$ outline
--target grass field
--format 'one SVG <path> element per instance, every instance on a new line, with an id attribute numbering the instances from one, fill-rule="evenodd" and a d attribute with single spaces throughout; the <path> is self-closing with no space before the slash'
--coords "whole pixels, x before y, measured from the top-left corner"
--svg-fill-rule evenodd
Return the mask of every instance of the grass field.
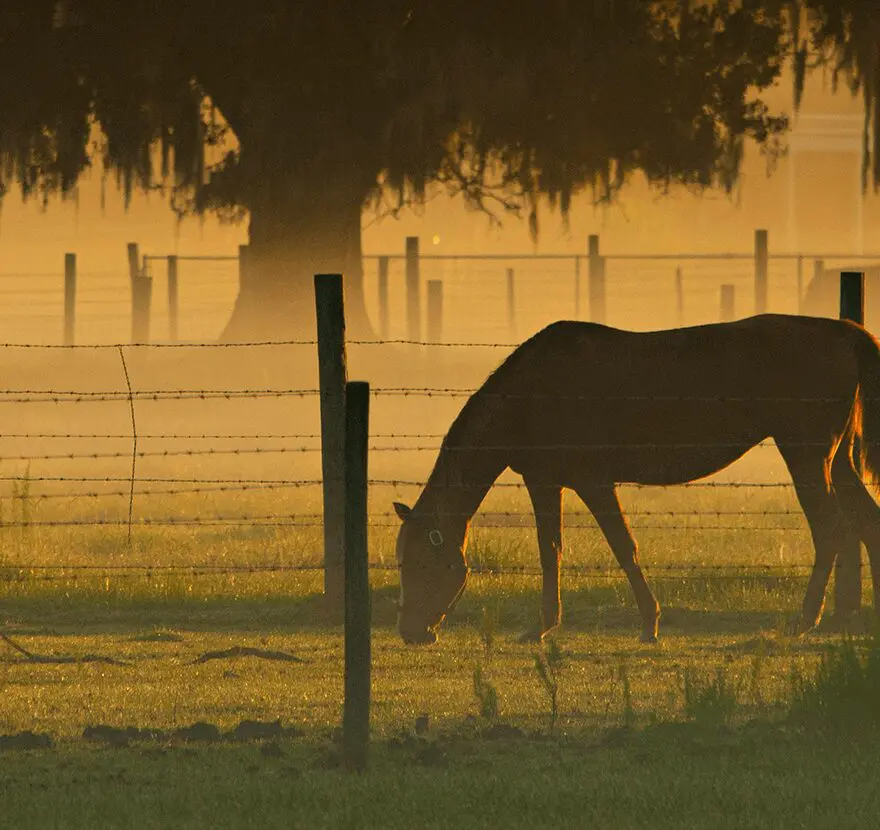
<path id="1" fill-rule="evenodd" d="M 475 575 L 436 647 L 406 648 L 394 632 L 395 571 L 374 570 L 373 750 L 371 771 L 363 777 L 342 773 L 335 741 L 342 707 L 342 633 L 323 614 L 320 571 L 219 572 L 193 570 L 117 571 L 112 563 L 150 550 L 157 562 L 203 564 L 206 550 L 258 564 L 277 562 L 290 547 L 290 531 L 253 528 L 200 539 L 203 530 L 137 528 L 133 553 L 125 548 L 123 532 L 38 527 L 6 530 L 7 550 L 49 561 L 79 536 L 79 560 L 103 557 L 107 567 L 88 571 L 6 569 L 0 604 L 4 632 L 15 645 L 39 657 L 110 658 L 117 662 L 50 663 L 30 660 L 8 643 L 0 643 L 1 734 L 31 730 L 53 736 L 54 749 L 0 752 L 0 810 L 11 827 L 502 827 L 585 826 L 601 822 L 621 827 L 871 827 L 879 808 L 874 733 L 817 735 L 785 720 L 797 680 L 810 677 L 836 633 L 788 637 L 784 627 L 802 599 L 803 578 L 761 575 L 656 572 L 653 582 L 664 611 L 659 646 L 642 646 L 628 586 L 615 572 L 565 575 L 566 624 L 559 637 L 558 718 L 551 720 L 550 697 L 535 668 L 536 648 L 516 641 L 537 614 L 539 578 L 532 574 Z M 296 732 L 261 741 L 186 741 L 166 733 L 202 721 L 228 732 L 243 720 L 276 721 Z M 530 529 L 478 530 L 478 556 L 531 565 Z M 98 725 L 164 730 L 164 735 L 119 748 L 82 738 L 85 728 Z M 703 562 L 689 545 L 714 539 L 713 558 L 724 554 L 734 534 L 675 532 L 683 537 L 675 561 Z M 294 655 L 304 662 L 282 662 L 249 655 L 196 662 L 203 655 L 239 646 Z M 485 718 L 473 683 L 476 666 L 497 693 L 497 715 Z M 780 543 L 757 530 L 745 532 L 754 557 Z M 388 561 L 392 533 L 376 533 L 375 559 Z M 585 565 L 593 554 L 576 546 L 570 557 Z M 425 715 L 429 726 L 416 735 L 416 720 Z"/>
<path id="2" fill-rule="evenodd" d="M 11 405 L 0 411 L 0 736 L 31 731 L 50 736 L 52 748 L 18 749 L 0 738 L 0 827 L 569 827 L 875 827 L 878 810 L 875 728 L 830 733 L 789 719 L 792 702 L 840 635 L 828 630 L 802 638 L 789 637 L 787 624 L 799 611 L 812 554 L 807 529 L 771 448 L 760 448 L 710 484 L 761 482 L 763 487 L 624 488 L 622 498 L 641 545 L 644 568 L 663 608 L 660 645 L 642 646 L 634 601 L 593 521 L 569 497 L 559 665 L 543 681 L 536 667 L 537 649 L 517 640 L 537 619 L 540 587 L 537 551 L 525 496 L 508 476 L 489 494 L 471 534 L 469 586 L 434 648 L 406 648 L 394 631 L 397 585 L 391 500 L 412 501 L 431 463 L 436 449 L 371 452 L 370 537 L 373 592 L 373 746 L 370 773 L 348 776 L 339 767 L 338 735 L 342 706 L 342 631 L 325 614 L 322 599 L 320 489 L 314 485 L 234 487 L 236 480 L 313 480 L 321 476 L 314 442 L 296 452 L 247 452 L 290 447 L 290 439 L 164 439 L 147 434 L 315 433 L 314 418 L 296 420 L 297 402 L 231 402 L 229 418 L 201 418 L 216 402 L 138 403 L 139 450 L 157 454 L 139 457 L 132 534 L 128 539 L 129 412 L 125 401 L 97 409 L 65 403 L 38 404 L 25 425 Z M 421 401 L 410 419 L 393 402 L 375 410 L 373 434 L 419 433 L 412 445 L 435 444 L 452 417 L 450 402 Z M 285 731 L 255 740 L 209 740 L 212 731 L 174 733 L 201 722 L 228 734 L 244 721 L 279 721 Z M 154 729 L 133 739 L 105 729 L 102 740 L 87 739 L 92 727 Z M 38 434 L 75 432 L 124 436 L 97 440 L 33 438 Z M 162 456 L 162 452 L 208 447 L 242 453 Z M 195 492 L 168 492 L 222 479 L 234 482 Z M 188 486 L 148 481 L 162 477 L 192 480 Z M 105 372 L 119 372 L 110 356 Z"/>

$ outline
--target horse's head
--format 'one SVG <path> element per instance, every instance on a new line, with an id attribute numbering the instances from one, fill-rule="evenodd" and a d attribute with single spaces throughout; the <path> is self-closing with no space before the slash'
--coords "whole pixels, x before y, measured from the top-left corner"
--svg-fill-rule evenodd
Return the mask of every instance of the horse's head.
<path id="1" fill-rule="evenodd" d="M 464 556 L 466 522 L 462 531 L 455 522 L 444 523 L 429 516 L 420 516 L 404 504 L 394 503 L 395 510 L 403 522 L 397 541 L 397 558 L 400 577 L 400 596 L 398 606 L 398 631 L 407 644 L 429 644 L 437 641 L 436 630 L 463 592 L 467 576 L 467 568 Z"/>

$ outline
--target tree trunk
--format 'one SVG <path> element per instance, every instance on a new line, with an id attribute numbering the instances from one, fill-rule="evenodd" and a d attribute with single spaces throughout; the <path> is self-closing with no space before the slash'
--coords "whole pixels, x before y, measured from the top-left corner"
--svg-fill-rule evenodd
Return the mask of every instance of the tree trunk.
<path id="1" fill-rule="evenodd" d="M 239 295 L 222 337 L 224 341 L 313 339 L 315 334 L 314 275 L 320 273 L 342 273 L 344 277 L 347 331 L 350 338 L 371 339 L 374 333 L 365 308 L 361 251 L 361 218 L 364 195 L 319 184 L 312 186 L 279 187 L 276 182 L 251 209 L 248 260 L 243 267 Z"/>

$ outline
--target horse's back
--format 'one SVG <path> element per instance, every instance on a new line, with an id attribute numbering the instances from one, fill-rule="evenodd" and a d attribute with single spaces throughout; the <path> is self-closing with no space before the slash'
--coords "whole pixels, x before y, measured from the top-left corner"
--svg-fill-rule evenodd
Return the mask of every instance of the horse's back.
<path id="1" fill-rule="evenodd" d="M 590 323 L 564 320 L 547 327 L 517 349 L 481 389 L 495 434 L 505 443 L 522 448 L 511 465 L 519 471 L 552 467 L 557 478 L 572 470 L 590 470 L 618 481 L 669 482 L 691 480 L 721 469 L 764 438 L 803 442 L 824 441 L 847 424 L 858 382 L 858 350 L 870 336 L 857 327 L 835 320 L 778 315 L 763 315 L 734 322 L 654 332 L 631 332 Z M 546 453 L 548 447 L 578 448 L 575 452 Z"/>
<path id="2" fill-rule="evenodd" d="M 846 322 L 821 318 L 766 314 L 731 322 L 645 332 L 634 332 L 581 321 L 562 321 L 551 324 L 520 346 L 512 356 L 506 373 L 503 365 L 498 372 L 543 389 L 614 388 L 621 394 L 670 395 L 739 393 L 754 396 L 813 390 L 824 382 L 830 389 L 841 384 L 848 387 L 856 376 L 857 344 L 873 340 L 865 331 Z"/>

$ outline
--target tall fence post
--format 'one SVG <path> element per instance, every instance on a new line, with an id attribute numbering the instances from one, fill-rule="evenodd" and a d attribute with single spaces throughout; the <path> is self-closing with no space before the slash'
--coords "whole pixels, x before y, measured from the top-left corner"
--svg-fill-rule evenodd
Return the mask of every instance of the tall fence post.
<path id="1" fill-rule="evenodd" d="M 150 314 L 152 295 L 152 280 L 146 273 L 146 269 L 139 263 L 138 243 L 128 243 L 127 247 L 131 292 L 131 343 L 148 343 L 150 336 Z"/>
<path id="2" fill-rule="evenodd" d="M 345 387 L 347 376 L 345 342 L 345 328 L 342 275 L 337 274 L 317 274 L 314 278 L 317 326 L 320 400 L 323 492 L 324 541 L 324 584 L 325 606 L 330 616 L 338 618 L 342 609 L 344 573 L 345 477 Z"/>
<path id="3" fill-rule="evenodd" d="M 367 517 L 368 482 L 369 384 L 364 382 L 350 382 L 345 385 L 345 466 L 344 603 L 345 607 L 344 654 L 343 754 L 345 769 L 362 773 L 368 766 L 370 727 L 371 667 L 371 610 L 368 559 Z"/>
<path id="4" fill-rule="evenodd" d="M 76 253 L 66 253 L 64 260 L 64 307 L 63 342 L 64 346 L 72 346 L 75 342 L 75 310 L 77 274 L 76 269 Z"/>
<path id="5" fill-rule="evenodd" d="M 168 316 L 169 336 L 170 342 L 177 342 L 178 338 L 179 297 L 178 276 L 178 259 L 177 255 L 168 255 L 167 261 Z"/>
<path id="6" fill-rule="evenodd" d="M 841 623 L 861 608 L 862 581 L 861 574 L 861 542 L 858 536 L 846 531 L 843 537 L 836 563 L 834 595 L 835 603 L 835 616 Z M 864 298 L 865 276 L 863 272 L 842 272 L 840 276 L 840 318 L 864 325 Z M 857 471 L 861 475 L 860 454 L 860 446 L 854 445 L 853 450 Z"/>
<path id="7" fill-rule="evenodd" d="M 676 303 L 677 309 L 678 323 L 679 327 L 684 326 L 684 300 L 683 277 L 682 269 L 679 265 L 676 269 L 675 280 Z"/>
<path id="8" fill-rule="evenodd" d="M 378 331 L 380 339 L 387 340 L 389 336 L 389 317 L 388 294 L 389 256 L 380 256 L 378 262 L 378 303 L 379 307 L 378 326 Z"/>
<path id="9" fill-rule="evenodd" d="M 723 322 L 729 322 L 733 320 L 735 316 L 735 286 L 732 284 L 722 284 L 720 291 L 720 320 Z"/>
<path id="10" fill-rule="evenodd" d="M 406 297 L 407 319 L 407 338 L 412 341 L 421 341 L 420 313 L 421 309 L 420 300 L 419 237 L 407 237 L 405 249 Z"/>
<path id="11" fill-rule="evenodd" d="M 515 272 L 513 268 L 508 268 L 506 272 L 507 284 L 506 298 L 507 306 L 507 318 L 511 341 L 516 343 L 517 337 L 516 306 L 515 297 Z"/>
<path id="12" fill-rule="evenodd" d="M 768 231 L 763 229 L 755 230 L 755 248 L 754 252 L 755 262 L 755 314 L 764 314 L 768 309 Z"/>

